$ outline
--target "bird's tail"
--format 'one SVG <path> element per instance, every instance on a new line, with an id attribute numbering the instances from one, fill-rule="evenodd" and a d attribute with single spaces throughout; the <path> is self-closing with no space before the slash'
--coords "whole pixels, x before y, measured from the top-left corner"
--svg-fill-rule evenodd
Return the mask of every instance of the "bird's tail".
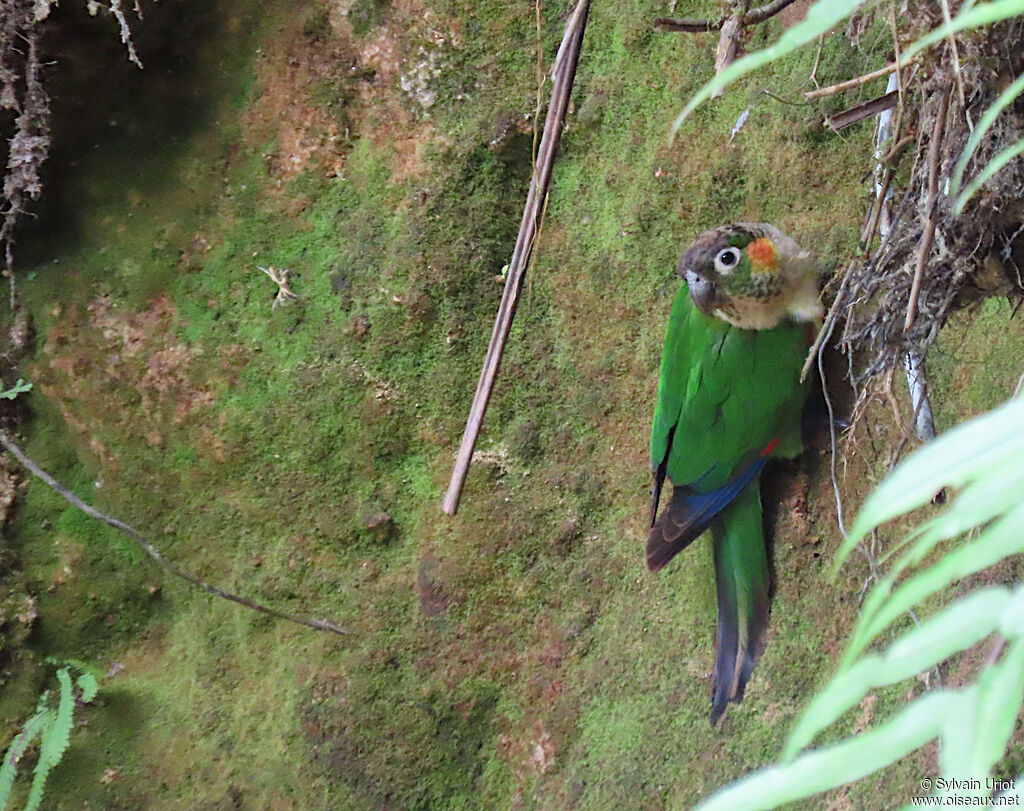
<path id="1" fill-rule="evenodd" d="M 769 568 L 763 532 L 759 486 L 756 480 L 737 496 L 731 508 L 712 527 L 718 610 L 716 641 L 716 660 L 713 683 L 711 722 L 715 725 L 725 712 L 728 702 L 741 702 L 748 681 L 764 647 L 769 615 Z"/>
<path id="2" fill-rule="evenodd" d="M 658 571 L 676 555 L 706 531 L 718 515 L 757 477 L 778 441 L 774 440 L 760 454 L 736 475 L 719 488 L 708 492 L 698 493 L 687 487 L 674 487 L 672 497 L 660 516 L 655 521 L 656 501 L 652 506 L 652 513 L 646 553 L 648 566 L 651 571 Z M 660 488 L 660 482 L 656 482 L 656 488 Z"/>

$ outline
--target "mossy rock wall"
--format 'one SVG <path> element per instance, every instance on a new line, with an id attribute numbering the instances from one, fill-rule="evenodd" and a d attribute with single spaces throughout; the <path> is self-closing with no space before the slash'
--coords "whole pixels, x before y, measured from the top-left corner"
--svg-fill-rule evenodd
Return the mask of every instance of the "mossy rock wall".
<path id="1" fill-rule="evenodd" d="M 812 440 L 804 461 L 780 471 L 774 548 L 775 594 L 768 645 L 743 701 L 717 730 L 708 724 L 714 593 L 709 550 L 698 544 L 655 578 L 642 565 L 648 493 L 647 441 L 664 327 L 679 281 L 672 271 L 679 251 L 699 230 L 728 221 L 773 221 L 820 257 L 824 276 L 853 254 L 870 192 L 871 122 L 836 135 L 822 129 L 822 113 L 874 94 L 873 85 L 821 107 L 788 105 L 810 81 L 814 49 L 777 62 L 698 110 L 671 142 L 667 131 L 683 103 L 713 72 L 714 37 L 653 33 L 660 3 L 595 3 L 537 252 L 457 518 L 439 507 L 489 336 L 531 171 L 540 51 L 548 71 L 570 3 L 491 2 L 444 0 L 249 0 L 172 6 L 190 37 L 165 53 L 174 25 L 139 41 L 146 71 L 114 66 L 101 90 L 107 122 L 58 154 L 50 213 L 22 247 L 19 282 L 39 338 L 29 365 L 35 419 L 22 430 L 29 452 L 68 485 L 152 538 L 167 556 L 211 581 L 285 610 L 329 618 L 353 631 L 341 638 L 267 619 L 169 580 L 123 537 L 76 513 L 34 481 L 7 536 L 38 602 L 37 654 L 86 659 L 110 673 L 47 791 L 52 807 L 157 808 L 682 808 L 775 756 L 797 712 L 831 671 L 854 619 L 865 572 L 853 566 L 835 583 L 825 573 L 838 538 L 824 441 Z M 823 84 L 876 68 L 887 45 L 887 27 L 876 21 L 853 48 L 840 32 L 827 38 L 816 72 Z M 931 755 L 927 754 L 829 798 L 833 807 L 890 807 L 909 799 Z M 862 454 L 845 480 L 853 504 L 885 473 L 885 454 Z M 866 727 L 893 708 L 905 685 L 850 716 L 845 727 Z M 276 306 L 268 268 L 287 269 L 296 300 Z M 3 703 L 9 727 L 31 709 L 32 693 Z M 778 19 L 751 32 L 751 50 L 779 35 Z M 675 13 L 707 14 L 709 8 L 680 1 Z"/>

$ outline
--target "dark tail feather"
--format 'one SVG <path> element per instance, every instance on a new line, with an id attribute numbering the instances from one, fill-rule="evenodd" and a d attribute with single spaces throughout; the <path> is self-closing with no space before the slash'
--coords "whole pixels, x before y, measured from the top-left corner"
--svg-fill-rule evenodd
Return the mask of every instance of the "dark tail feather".
<path id="1" fill-rule="evenodd" d="M 713 528 L 718 611 L 716 639 L 716 660 L 713 684 L 711 722 L 716 725 L 723 715 L 729 702 L 740 702 L 753 670 L 763 650 L 769 615 L 769 570 L 762 526 L 759 488 L 756 482 L 738 497 L 734 506 Z"/>
<path id="2" fill-rule="evenodd" d="M 713 545 L 717 595 L 717 605 L 718 611 L 715 644 L 716 657 L 713 680 L 711 718 L 712 725 L 717 724 L 722 716 L 737 687 L 736 670 L 737 653 L 739 645 L 739 621 L 738 606 L 734 598 L 735 581 L 731 572 L 719 553 L 720 545 L 718 535 L 721 531 L 720 527 L 716 527 Z"/>
<path id="3" fill-rule="evenodd" d="M 705 493 L 697 493 L 686 487 L 674 487 L 670 502 L 656 521 L 653 516 L 657 506 L 656 496 L 652 503 L 652 525 L 649 532 L 646 555 L 649 570 L 658 571 L 676 555 L 704 533 L 722 510 L 729 505 L 758 474 L 767 460 L 768 452 L 764 452 L 734 477 L 719 488 Z M 656 472 L 656 492 L 660 490 L 664 475 L 661 468 Z M 659 471 L 662 479 L 657 479 Z"/>

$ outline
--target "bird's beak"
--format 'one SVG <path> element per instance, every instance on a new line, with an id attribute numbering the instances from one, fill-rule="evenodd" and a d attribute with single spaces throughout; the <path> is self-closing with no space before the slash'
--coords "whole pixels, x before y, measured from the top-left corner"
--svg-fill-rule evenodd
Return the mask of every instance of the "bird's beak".
<path id="1" fill-rule="evenodd" d="M 711 317 L 717 305 L 717 290 L 714 284 L 691 270 L 686 270 L 684 274 L 692 300 L 699 310 L 707 316 Z"/>

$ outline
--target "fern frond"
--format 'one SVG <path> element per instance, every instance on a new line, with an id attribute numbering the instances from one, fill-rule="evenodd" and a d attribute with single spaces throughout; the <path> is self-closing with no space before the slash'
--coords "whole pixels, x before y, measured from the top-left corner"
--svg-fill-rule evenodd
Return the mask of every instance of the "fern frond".
<path id="1" fill-rule="evenodd" d="M 69 673 L 69 668 L 65 666 L 57 671 L 57 677 L 60 684 L 60 696 L 57 710 L 52 715 L 52 722 L 43 728 L 39 760 L 35 769 L 25 811 L 35 811 L 42 800 L 46 781 L 52 768 L 60 761 L 68 745 L 73 721 L 74 699 L 71 679 Z"/>
<path id="2" fill-rule="evenodd" d="M 16 774 L 18 763 L 33 740 L 45 730 L 52 720 L 53 712 L 44 706 L 40 706 L 32 717 L 26 722 L 21 731 L 14 739 L 4 756 L 3 763 L 0 767 L 0 811 L 5 811 Z"/>
<path id="3" fill-rule="evenodd" d="M 83 672 L 78 678 L 76 683 L 81 692 L 81 701 L 84 703 L 90 703 L 95 697 L 98 692 L 99 686 L 97 678 L 91 673 L 87 672 Z"/>

